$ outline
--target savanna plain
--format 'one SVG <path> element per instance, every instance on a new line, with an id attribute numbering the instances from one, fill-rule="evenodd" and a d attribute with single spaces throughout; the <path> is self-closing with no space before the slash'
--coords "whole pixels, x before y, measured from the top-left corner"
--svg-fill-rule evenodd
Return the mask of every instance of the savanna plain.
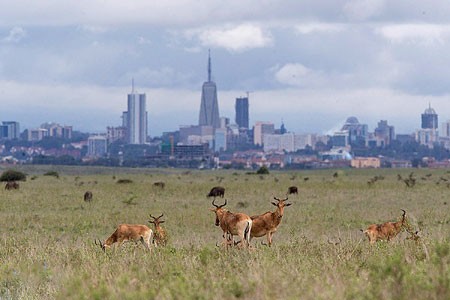
<path id="1" fill-rule="evenodd" d="M 211 171 L 156 169 L 116 169 L 92 167 L 13 167 L 28 175 L 18 190 L 0 190 L 0 299 L 450 299 L 450 235 L 449 192 L 450 172 L 446 170 L 413 169 L 403 170 L 357 170 L 275 171 L 262 175 L 232 170 Z M 225 198 L 217 198 L 215 203 L 222 204 L 227 198 L 227 210 L 255 215 L 274 210 L 273 197 L 284 198 L 289 186 L 297 186 L 299 193 L 290 195 L 281 224 L 274 235 L 272 248 L 261 244 L 266 238 L 253 239 L 249 250 L 236 247 L 227 250 L 220 246 L 223 231 L 214 225 L 215 215 L 211 211 L 213 199 L 205 197 L 213 186 L 224 186 Z M 105 240 L 120 223 L 151 225 L 149 215 L 158 216 L 163 213 L 169 239 L 167 246 L 154 248 L 149 252 L 139 243 L 127 243 L 104 252 L 93 242 L 97 239 Z M 402 209 L 407 212 L 408 221 L 421 238 L 417 241 L 408 239 L 408 233 L 402 231 L 394 240 L 370 245 L 361 231 L 371 224 L 400 220 Z M 409 188 L 397 175 L 414 177 L 417 183 Z M 93 192 L 93 202 L 85 202 L 82 195 L 88 190 Z M 163 189 L 153 184 L 158 181 L 166 183 Z M 57 172 L 58 176 L 43 176 L 49 171 Z M 376 176 L 378 180 L 368 184 Z"/>

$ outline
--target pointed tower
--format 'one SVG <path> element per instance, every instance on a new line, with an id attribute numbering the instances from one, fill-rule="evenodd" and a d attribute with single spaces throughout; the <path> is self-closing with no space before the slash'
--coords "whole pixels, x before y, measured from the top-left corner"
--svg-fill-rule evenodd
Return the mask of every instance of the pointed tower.
<path id="1" fill-rule="evenodd" d="M 218 105 L 217 92 L 217 88 L 215 83 L 211 79 L 211 61 L 210 50 L 208 53 L 208 81 L 203 83 L 202 89 L 201 102 L 199 121 L 200 126 L 204 125 L 211 126 L 215 128 L 220 128 L 220 121 Z"/>

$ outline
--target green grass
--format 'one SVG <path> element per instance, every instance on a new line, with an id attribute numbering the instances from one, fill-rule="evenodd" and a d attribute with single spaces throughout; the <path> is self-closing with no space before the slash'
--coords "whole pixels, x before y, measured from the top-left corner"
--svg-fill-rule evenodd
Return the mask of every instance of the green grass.
<path id="1" fill-rule="evenodd" d="M 198 171 L 151 169 L 128 169 L 30 166 L 18 168 L 34 179 L 21 182 L 20 190 L 6 191 L 1 189 L 0 216 L 0 299 L 320 299 L 450 299 L 449 188 L 443 183 L 437 184 L 439 177 L 450 178 L 446 170 L 414 170 L 417 181 L 415 188 L 407 188 L 403 182 L 397 180 L 397 173 L 407 176 L 411 170 L 339 170 L 337 178 L 333 177 L 334 170 L 273 172 L 267 175 L 247 174 L 243 171 Z M 274 237 L 274 245 L 270 248 L 259 244 L 266 239 L 253 239 L 253 249 L 249 251 L 236 249 L 225 251 L 215 245 L 221 241 L 221 230 L 214 225 L 215 218 L 210 209 L 212 199 L 205 198 L 211 187 L 218 185 L 225 186 L 228 210 L 245 212 L 251 215 L 275 209 L 270 203 L 274 197 L 283 197 L 291 184 L 299 186 L 299 194 L 288 197 L 293 205 L 286 208 L 282 223 Z M 149 214 L 158 215 L 163 213 L 166 221 L 163 225 L 169 235 L 169 246 L 148 252 L 139 244 L 130 243 L 104 254 L 93 240 L 107 238 L 119 223 L 148 224 Z M 401 210 L 405 208 L 413 226 L 420 231 L 421 241 L 417 244 L 407 239 L 403 232 L 391 243 L 381 242 L 371 247 L 359 230 L 373 223 L 398 220 Z M 93 191 L 93 200 L 90 204 L 82 201 L 85 190 Z M 370 186 L 366 182 L 376 174 L 386 177 Z M 58 172 L 59 178 L 42 175 L 50 170 Z M 165 189 L 153 186 L 154 181 L 164 181 Z M 116 184 L 119 179 L 132 180 L 126 184 Z M 420 178 L 429 173 L 434 174 L 426 180 Z M 335 245 L 328 243 L 340 239 L 341 243 Z"/>

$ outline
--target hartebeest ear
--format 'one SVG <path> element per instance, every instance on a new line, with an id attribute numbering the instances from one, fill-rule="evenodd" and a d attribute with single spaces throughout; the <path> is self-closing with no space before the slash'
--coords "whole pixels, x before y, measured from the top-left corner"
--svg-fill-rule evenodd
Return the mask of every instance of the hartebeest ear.
<path id="1" fill-rule="evenodd" d="M 289 203 L 285 204 L 285 206 L 289 206 L 293 204 L 292 203 Z"/>
<path id="2" fill-rule="evenodd" d="M 278 204 L 274 202 L 270 202 L 275 206 L 278 206 Z"/>
<path id="3" fill-rule="evenodd" d="M 166 222 L 164 220 L 159 222 L 160 224 Z"/>

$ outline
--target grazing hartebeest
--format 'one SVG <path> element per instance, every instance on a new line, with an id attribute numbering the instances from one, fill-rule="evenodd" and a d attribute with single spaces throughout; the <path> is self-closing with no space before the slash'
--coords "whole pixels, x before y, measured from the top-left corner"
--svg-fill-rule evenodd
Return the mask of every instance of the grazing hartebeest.
<path id="1" fill-rule="evenodd" d="M 410 227 L 406 219 L 406 211 L 402 209 L 403 213 L 400 221 L 396 222 L 386 222 L 382 224 L 373 224 L 369 226 L 366 230 L 361 230 L 368 238 L 370 244 L 374 244 L 377 240 L 385 240 L 389 241 L 393 238 L 399 234 L 402 229 L 406 229 L 409 233 Z"/>
<path id="2" fill-rule="evenodd" d="M 294 194 L 298 194 L 298 188 L 295 186 L 290 186 L 288 189 L 287 195 Z"/>
<path id="3" fill-rule="evenodd" d="M 140 225 L 120 224 L 110 237 L 103 242 L 98 240 L 99 244 L 103 251 L 106 251 L 106 248 L 110 248 L 112 244 L 118 243 L 118 247 L 122 245 L 125 241 L 132 241 L 136 242 L 141 241 L 144 246 L 149 250 L 151 249 L 150 244 L 153 236 L 153 232 L 150 228 L 145 225 Z M 97 240 L 95 240 L 95 244 L 97 245 Z"/>
<path id="4" fill-rule="evenodd" d="M 252 216 L 253 223 L 251 231 L 251 238 L 256 237 L 261 237 L 267 235 L 268 246 L 271 246 L 272 242 L 272 235 L 276 232 L 277 228 L 280 224 L 284 213 L 284 208 L 291 205 L 293 203 L 285 203 L 289 198 L 283 199 L 279 199 L 275 197 L 273 198 L 279 202 L 270 202 L 278 208 L 273 212 L 269 211 L 265 213 L 260 215 Z"/>
<path id="5" fill-rule="evenodd" d="M 159 182 L 155 182 L 152 184 L 156 187 L 160 187 L 158 188 L 164 189 L 165 187 L 165 183 L 161 181 L 157 181 Z"/>
<path id="6" fill-rule="evenodd" d="M 84 201 L 87 202 L 91 202 L 93 198 L 93 193 L 90 191 L 86 191 L 84 195 Z"/>
<path id="7" fill-rule="evenodd" d="M 166 246 L 167 242 L 167 236 L 166 231 L 159 225 L 165 222 L 166 221 L 162 220 L 159 219 L 163 217 L 163 214 L 162 214 L 158 217 L 153 217 L 150 213 L 150 217 L 153 218 L 153 221 L 149 221 L 149 223 L 154 224 L 155 228 L 154 235 L 154 242 L 155 246 L 162 245 L 162 246 Z"/>
<path id="8" fill-rule="evenodd" d="M 215 197 L 219 197 L 219 196 L 223 198 L 224 197 L 225 189 L 223 187 L 217 186 L 215 187 L 213 187 L 208 194 L 207 197 L 214 197 L 215 200 Z"/>
<path id="9" fill-rule="evenodd" d="M 227 235 L 230 234 L 232 241 L 232 236 L 237 235 L 240 237 L 240 241 L 244 246 L 248 247 L 250 240 L 250 234 L 252 227 L 252 220 L 247 214 L 241 213 L 234 213 L 222 208 L 227 204 L 227 200 L 225 198 L 225 203 L 221 205 L 215 205 L 215 198 L 212 202 L 212 204 L 215 208 L 209 209 L 215 213 L 216 217 L 215 225 L 220 226 L 223 231 L 224 244 L 229 245 L 230 243 L 230 237 Z"/>
<path id="10" fill-rule="evenodd" d="M 13 181 L 8 181 L 5 186 L 5 190 L 19 189 L 19 184 L 17 182 Z"/>

